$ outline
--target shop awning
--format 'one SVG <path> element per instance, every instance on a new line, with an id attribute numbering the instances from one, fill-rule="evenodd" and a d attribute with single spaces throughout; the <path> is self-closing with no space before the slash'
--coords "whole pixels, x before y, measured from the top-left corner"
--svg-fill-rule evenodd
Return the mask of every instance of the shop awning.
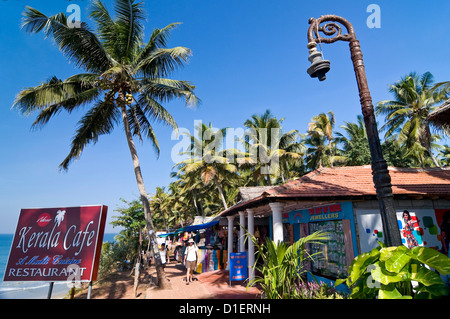
<path id="1" fill-rule="evenodd" d="M 219 223 L 219 219 L 216 220 L 211 222 L 210 222 L 202 224 L 193 225 L 184 227 L 176 230 L 175 232 L 177 233 L 182 232 L 189 232 L 198 230 L 203 229 L 209 228 Z"/>
<path id="2" fill-rule="evenodd" d="M 171 235 L 173 235 L 176 233 L 174 232 L 169 232 L 171 233 L 159 234 L 158 233 L 157 237 L 163 237 L 161 238 L 167 237 Z"/>

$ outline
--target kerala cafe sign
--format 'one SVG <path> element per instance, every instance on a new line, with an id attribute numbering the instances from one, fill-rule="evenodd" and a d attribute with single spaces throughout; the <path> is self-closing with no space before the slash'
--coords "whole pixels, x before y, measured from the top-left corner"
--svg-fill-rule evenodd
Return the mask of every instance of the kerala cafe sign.
<path id="1" fill-rule="evenodd" d="M 61 281 L 92 281 L 96 280 L 106 218 L 107 206 L 99 205 L 98 206 L 22 209 L 20 213 L 16 230 L 13 240 L 7 265 L 4 276 L 4 281 L 46 281 L 50 282 Z"/>

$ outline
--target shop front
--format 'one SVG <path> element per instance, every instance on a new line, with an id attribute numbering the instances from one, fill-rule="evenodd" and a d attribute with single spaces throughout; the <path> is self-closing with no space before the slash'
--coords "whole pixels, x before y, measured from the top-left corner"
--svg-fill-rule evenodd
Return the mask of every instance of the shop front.
<path id="1" fill-rule="evenodd" d="M 356 255 L 358 255 L 356 230 L 354 220 L 353 207 L 351 202 L 342 202 L 323 206 L 319 206 L 301 210 L 295 210 L 285 214 L 283 220 L 284 225 L 287 230 L 285 237 L 290 237 L 295 241 L 315 232 L 319 231 L 328 233 L 329 239 L 322 244 L 311 244 L 308 248 L 310 254 L 314 255 L 314 261 L 306 267 L 316 276 L 320 276 L 332 280 L 339 278 L 347 277 L 347 269 Z"/>
<path id="2" fill-rule="evenodd" d="M 223 269 L 226 267 L 228 253 L 224 244 L 225 233 L 217 218 L 205 223 L 197 223 L 178 229 L 174 232 L 176 238 L 177 246 L 175 255 L 177 260 L 181 263 L 183 255 L 183 247 L 190 238 L 193 239 L 199 250 L 199 260 L 197 268 L 197 273 L 212 271 Z"/>
<path id="3" fill-rule="evenodd" d="M 347 276 L 347 270 L 356 256 L 369 251 L 385 241 L 378 201 L 373 182 L 371 165 L 364 166 L 321 168 L 293 181 L 278 186 L 245 190 L 254 195 L 246 198 L 219 214 L 222 220 L 228 220 L 228 225 L 232 225 L 234 219 L 247 220 L 247 230 L 252 234 L 255 229 L 255 217 L 267 219 L 268 235 L 276 242 L 281 241 L 291 244 L 301 238 L 320 230 L 330 233 L 330 238 L 323 244 L 310 244 L 309 253 L 314 254 L 314 261 L 307 267 L 311 274 L 308 279 L 331 282 Z M 409 247 L 413 245 L 429 247 L 448 255 L 450 232 L 450 168 L 409 169 L 389 167 L 398 225 L 404 245 Z M 233 243 L 239 235 L 228 237 L 228 243 Z M 254 266 L 254 260 L 248 260 L 249 270 Z"/>

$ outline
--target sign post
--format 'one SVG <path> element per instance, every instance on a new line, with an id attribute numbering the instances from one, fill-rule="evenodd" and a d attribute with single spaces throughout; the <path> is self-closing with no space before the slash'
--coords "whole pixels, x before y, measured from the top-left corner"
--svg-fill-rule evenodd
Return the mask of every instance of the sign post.
<path id="1" fill-rule="evenodd" d="M 230 253 L 230 268 L 229 266 L 230 272 L 229 278 L 230 280 L 230 288 L 231 286 L 231 281 L 237 281 L 246 280 L 248 276 L 248 271 L 247 252 L 239 252 L 237 253 Z"/>
<path id="2" fill-rule="evenodd" d="M 48 298 L 50 299 L 54 282 L 67 281 L 68 285 L 74 282 L 91 282 L 97 279 L 97 274 L 107 210 L 107 205 L 49 208 L 21 209 L 16 230 L 13 240 L 3 281 L 42 281 L 50 283 Z"/>

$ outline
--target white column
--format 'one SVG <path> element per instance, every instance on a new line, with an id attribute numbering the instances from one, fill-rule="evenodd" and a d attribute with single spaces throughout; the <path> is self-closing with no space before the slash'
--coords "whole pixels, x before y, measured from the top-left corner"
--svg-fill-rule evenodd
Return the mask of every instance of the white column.
<path id="1" fill-rule="evenodd" d="M 240 219 L 239 220 L 240 225 L 239 228 L 239 252 L 245 252 L 245 211 L 240 211 L 239 214 Z"/>
<path id="2" fill-rule="evenodd" d="M 280 202 L 275 202 L 273 203 L 269 203 L 269 207 L 270 206 L 272 211 L 273 231 L 273 239 L 274 243 L 283 242 L 284 237 L 283 234 L 282 215 L 282 211 L 284 204 Z"/>
<path id="3" fill-rule="evenodd" d="M 254 279 L 255 271 L 254 273 L 255 255 L 255 250 L 253 241 L 249 238 L 248 241 L 248 270 L 249 280 L 250 280 Z M 248 233 L 252 236 L 254 236 L 254 211 L 251 209 L 247 209 L 248 220 L 247 227 Z"/>
<path id="4" fill-rule="evenodd" d="M 233 243 L 233 228 L 234 216 L 227 216 L 228 222 L 228 244 L 227 251 L 228 253 L 227 270 L 229 270 L 230 260 L 231 260 L 230 255 L 232 253 Z"/>

